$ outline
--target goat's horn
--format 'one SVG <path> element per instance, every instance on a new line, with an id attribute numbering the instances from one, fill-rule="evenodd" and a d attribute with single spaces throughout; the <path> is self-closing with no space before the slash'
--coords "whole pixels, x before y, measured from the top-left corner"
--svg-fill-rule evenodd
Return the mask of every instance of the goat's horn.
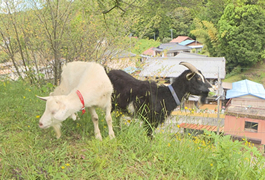
<path id="1" fill-rule="evenodd" d="M 187 62 L 181 62 L 178 64 L 183 65 L 193 72 L 198 73 L 198 71 L 196 67 L 191 64 Z"/>
<path id="2" fill-rule="evenodd" d="M 44 101 L 46 101 L 51 97 L 47 96 L 49 97 L 41 97 L 36 95 L 36 97 Z"/>

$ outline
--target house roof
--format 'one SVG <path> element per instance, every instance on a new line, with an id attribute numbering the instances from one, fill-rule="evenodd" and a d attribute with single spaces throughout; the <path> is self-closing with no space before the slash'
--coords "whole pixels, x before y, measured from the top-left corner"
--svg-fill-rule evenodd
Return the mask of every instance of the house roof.
<path id="1" fill-rule="evenodd" d="M 180 45 L 176 43 L 163 43 L 165 44 L 161 44 L 157 47 L 152 49 L 155 51 L 161 52 L 165 50 L 168 50 L 166 51 L 171 52 L 190 50 L 191 48 L 187 46 Z"/>
<path id="2" fill-rule="evenodd" d="M 146 61 L 145 65 L 139 75 L 147 77 L 147 76 L 152 77 L 152 76 L 169 77 L 177 77 L 184 71 L 188 69 L 184 66 L 178 64 L 183 61 L 191 63 L 193 65 L 202 72 L 206 79 L 217 79 L 218 77 L 218 70 L 219 72 L 219 78 L 224 79 L 226 74 L 225 69 L 225 63 L 226 61 L 224 57 L 203 57 L 193 58 L 163 57 L 155 57 L 153 58 L 148 58 Z"/>
<path id="3" fill-rule="evenodd" d="M 180 58 L 198 58 L 207 57 L 207 55 L 203 55 L 195 53 L 181 52 L 180 53 L 175 56 L 175 57 Z"/>
<path id="4" fill-rule="evenodd" d="M 192 39 L 187 36 L 178 36 L 178 37 L 170 41 L 171 42 L 173 43 L 174 42 L 180 43 L 181 42 L 188 39 Z"/>
<path id="5" fill-rule="evenodd" d="M 264 106 L 250 106 L 252 105 L 247 106 L 231 105 L 229 105 L 228 108 L 226 108 L 225 114 L 229 116 L 232 116 L 244 118 L 258 119 L 265 120 L 265 110 Z"/>
<path id="6" fill-rule="evenodd" d="M 185 40 L 179 43 L 181 45 L 187 46 L 187 45 L 192 43 L 196 41 L 194 40 Z"/>
<path id="7" fill-rule="evenodd" d="M 121 53 L 117 54 L 119 58 L 133 57 L 134 57 L 137 55 L 131 52 L 126 51 L 122 51 L 124 52 L 119 52 Z"/>
<path id="8" fill-rule="evenodd" d="M 154 51 L 153 48 L 155 47 L 152 47 L 150 48 L 142 53 L 142 54 L 147 55 L 153 56 L 154 55 Z"/>
<path id="9" fill-rule="evenodd" d="M 130 74 L 134 73 L 134 72 L 139 70 L 139 68 L 134 67 L 130 66 L 128 67 L 127 67 L 123 70 L 126 72 Z"/>
<path id="10" fill-rule="evenodd" d="M 187 46 L 193 49 L 201 49 L 205 46 L 203 45 L 198 45 L 190 46 L 191 45 Z"/>
<path id="11" fill-rule="evenodd" d="M 227 99 L 234 98 L 242 96 L 250 95 L 263 99 L 265 99 L 265 91 L 263 85 L 246 79 L 247 80 L 243 80 L 232 83 L 232 89 L 227 91 L 226 98 Z"/>

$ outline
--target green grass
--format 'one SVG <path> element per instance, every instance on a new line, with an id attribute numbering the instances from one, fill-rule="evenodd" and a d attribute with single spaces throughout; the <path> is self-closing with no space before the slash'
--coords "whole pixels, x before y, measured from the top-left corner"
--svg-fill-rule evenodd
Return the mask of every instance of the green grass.
<path id="1" fill-rule="evenodd" d="M 103 141 L 96 140 L 94 137 L 93 125 L 88 113 L 84 114 L 78 121 L 73 121 L 69 119 L 63 122 L 62 133 L 62 137 L 58 141 L 52 128 L 43 130 L 38 127 L 38 121 L 45 108 L 45 103 L 34 96 L 37 95 L 44 96 L 50 93 L 51 86 L 47 85 L 42 88 L 38 88 L 19 81 L 17 82 L 6 82 L 0 82 L 0 173 L 0 179 L 113 179 L 194 179 L 198 180 L 211 179 L 265 179 L 264 162 L 264 157 L 258 152 L 256 148 L 246 142 L 246 146 L 240 142 L 230 140 L 229 136 L 222 137 L 208 132 L 200 137 L 194 137 L 191 135 L 182 135 L 178 133 L 173 134 L 167 133 L 157 133 L 153 141 L 146 137 L 144 129 L 140 126 L 138 121 L 132 121 L 128 127 L 128 122 L 123 122 L 123 126 L 119 130 L 115 116 L 113 112 L 114 128 L 116 138 L 111 140 L 108 137 L 108 129 L 102 113 L 98 110 L 101 132 L 103 137 Z"/>
<path id="2" fill-rule="evenodd" d="M 151 40 L 145 39 L 142 39 L 138 40 L 133 40 L 136 41 L 136 42 L 133 49 L 132 48 L 132 52 L 139 55 L 143 53 L 145 51 L 152 47 L 156 47 L 160 45 L 161 43 L 158 41 L 156 41 L 152 39 Z"/>
<path id="3" fill-rule="evenodd" d="M 235 69 L 234 71 L 229 74 L 227 74 L 225 79 L 222 81 L 226 82 L 230 82 L 231 83 L 236 82 L 238 81 L 247 79 L 255 82 L 263 84 L 265 87 L 265 72 L 264 74 L 265 63 L 264 63 L 265 61 L 262 61 L 258 63 L 251 67 L 243 69 L 241 73 L 240 68 Z"/>

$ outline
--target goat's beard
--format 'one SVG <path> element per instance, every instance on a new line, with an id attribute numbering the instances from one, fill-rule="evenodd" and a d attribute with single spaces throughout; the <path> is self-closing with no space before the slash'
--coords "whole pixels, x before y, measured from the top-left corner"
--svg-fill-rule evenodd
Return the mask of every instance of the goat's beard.
<path id="1" fill-rule="evenodd" d="M 206 99 L 208 96 L 208 92 L 203 93 L 201 95 L 200 102 L 201 104 L 205 104 L 206 103 Z"/>

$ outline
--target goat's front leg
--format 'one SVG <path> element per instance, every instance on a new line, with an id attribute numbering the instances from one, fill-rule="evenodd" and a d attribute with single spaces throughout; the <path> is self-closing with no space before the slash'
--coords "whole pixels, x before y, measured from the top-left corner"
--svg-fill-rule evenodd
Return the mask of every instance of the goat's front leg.
<path id="1" fill-rule="evenodd" d="M 79 120 L 79 119 L 78 115 L 74 113 L 74 114 L 71 115 L 71 117 L 75 122 L 75 120 Z"/>
<path id="2" fill-rule="evenodd" d="M 116 138 L 115 137 L 115 135 L 113 129 L 112 123 L 111 110 L 111 103 L 109 103 L 109 104 L 106 108 L 106 120 L 108 127 L 109 135 L 110 139 Z"/>
<path id="3" fill-rule="evenodd" d="M 92 119 L 94 126 L 94 130 L 96 140 L 97 139 L 102 140 L 102 138 L 98 124 L 98 116 L 94 108 L 91 107 L 87 109 L 90 111 Z"/>
<path id="4" fill-rule="evenodd" d="M 57 123 L 59 124 L 54 124 L 53 127 L 56 133 L 56 136 L 58 140 L 61 136 L 61 132 L 60 127 L 61 129 L 61 123 Z"/>

